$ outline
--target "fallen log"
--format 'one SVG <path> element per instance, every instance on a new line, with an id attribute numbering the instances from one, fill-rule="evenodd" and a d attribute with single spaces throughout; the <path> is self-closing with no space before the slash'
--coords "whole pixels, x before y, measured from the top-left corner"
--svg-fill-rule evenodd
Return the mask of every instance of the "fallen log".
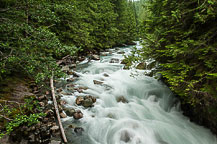
<path id="1" fill-rule="evenodd" d="M 62 124 L 60 117 L 60 116 L 57 103 L 56 99 L 55 94 L 53 83 L 53 72 L 52 75 L 50 79 L 50 82 L 51 92 L 54 104 L 55 110 L 59 125 L 61 133 L 64 143 L 67 143 L 66 135 L 65 134 Z"/>

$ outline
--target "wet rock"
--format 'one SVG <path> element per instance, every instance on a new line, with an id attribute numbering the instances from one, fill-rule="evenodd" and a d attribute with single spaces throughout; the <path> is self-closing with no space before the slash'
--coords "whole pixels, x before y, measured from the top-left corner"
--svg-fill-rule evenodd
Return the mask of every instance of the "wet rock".
<path id="1" fill-rule="evenodd" d="M 142 70 L 146 69 L 146 65 L 147 66 L 145 62 L 141 62 L 143 63 L 139 63 L 136 67 L 136 69 L 138 69 Z"/>
<path id="2" fill-rule="evenodd" d="M 82 135 L 82 132 L 85 130 L 81 127 L 76 127 L 74 130 L 74 132 L 78 135 Z"/>
<path id="3" fill-rule="evenodd" d="M 79 57 L 78 60 L 80 61 L 84 61 L 85 59 L 85 57 Z"/>
<path id="4" fill-rule="evenodd" d="M 104 52 L 100 54 L 102 55 L 100 56 L 107 56 L 109 54 Z"/>
<path id="5" fill-rule="evenodd" d="M 62 100 L 60 101 L 60 105 L 64 105 L 68 103 L 67 102 Z"/>
<path id="6" fill-rule="evenodd" d="M 79 110 L 78 110 L 73 114 L 73 118 L 77 120 L 83 118 L 83 113 Z"/>
<path id="7" fill-rule="evenodd" d="M 69 67 L 70 66 L 63 66 L 61 70 L 64 72 L 66 72 L 70 70 Z"/>
<path id="8" fill-rule="evenodd" d="M 119 59 L 115 58 L 112 58 L 110 61 L 110 63 L 119 63 Z"/>
<path id="9" fill-rule="evenodd" d="M 73 128 L 74 130 L 75 126 L 73 125 L 68 125 L 68 128 Z"/>
<path id="10" fill-rule="evenodd" d="M 71 69 L 76 68 L 76 64 L 72 64 L 68 67 Z"/>
<path id="11" fill-rule="evenodd" d="M 59 130 L 59 126 L 54 126 L 50 128 L 51 132 L 54 133 L 58 131 Z"/>
<path id="12" fill-rule="evenodd" d="M 61 114 L 60 112 L 60 117 L 62 118 L 66 118 L 68 116 L 62 112 Z"/>
<path id="13" fill-rule="evenodd" d="M 76 72 L 72 72 L 72 75 L 75 77 L 79 77 L 79 76 Z"/>
<path id="14" fill-rule="evenodd" d="M 132 136 L 127 130 L 123 131 L 122 130 L 120 140 L 126 143 L 128 143 L 130 140 Z"/>
<path id="15" fill-rule="evenodd" d="M 65 113 L 69 116 L 73 116 L 75 112 L 75 109 L 71 108 L 72 109 L 65 109 Z"/>
<path id="16" fill-rule="evenodd" d="M 84 100 L 84 97 L 78 96 L 76 99 L 76 103 L 77 105 L 81 105 Z"/>
<path id="17" fill-rule="evenodd" d="M 73 75 L 73 72 L 71 71 L 67 71 L 68 76 L 69 75 Z"/>
<path id="18" fill-rule="evenodd" d="M 73 92 L 74 91 L 74 87 L 68 87 L 67 90 Z"/>
<path id="19" fill-rule="evenodd" d="M 110 76 L 106 73 L 104 73 L 103 75 L 104 77 L 108 77 Z"/>
<path id="20" fill-rule="evenodd" d="M 62 91 L 60 94 L 65 95 L 71 95 L 71 93 Z"/>
<path id="21" fill-rule="evenodd" d="M 89 99 L 85 99 L 82 103 L 83 106 L 86 107 L 90 107 L 94 104 L 93 103 L 92 99 L 88 98 Z"/>
<path id="22" fill-rule="evenodd" d="M 72 82 L 76 79 L 72 78 L 70 78 L 66 80 L 68 81 L 66 82 Z"/>
<path id="23" fill-rule="evenodd" d="M 116 101 L 117 99 L 117 102 L 128 103 L 129 101 L 123 96 L 119 96 L 121 97 L 117 97 Z"/>
<path id="24" fill-rule="evenodd" d="M 87 96 L 83 97 L 79 96 L 78 98 L 77 96 L 76 103 L 77 105 L 81 105 L 87 108 L 90 107 L 92 107 L 94 105 L 92 104 L 96 102 L 96 98 L 91 96 Z"/>
<path id="25" fill-rule="evenodd" d="M 55 91 L 59 93 L 63 91 L 63 89 L 61 88 L 60 88 Z"/>
<path id="26" fill-rule="evenodd" d="M 91 107 L 94 105 L 92 104 L 96 102 L 96 98 L 91 96 L 85 96 L 84 99 L 83 103 L 82 101 L 82 106 L 87 107 L 85 108 Z"/>
<path id="27" fill-rule="evenodd" d="M 98 55 L 93 55 L 90 57 L 94 60 L 100 60 L 100 56 Z"/>
<path id="28" fill-rule="evenodd" d="M 97 85 L 102 85 L 103 83 L 103 82 L 95 80 L 93 80 L 93 83 Z"/>
<path id="29" fill-rule="evenodd" d="M 53 116 L 54 114 L 54 112 L 50 109 L 45 112 L 46 116 Z"/>
<path id="30" fill-rule="evenodd" d="M 116 53 L 120 54 L 124 54 L 126 52 L 122 51 L 120 51 Z"/>
<path id="31" fill-rule="evenodd" d="M 61 144 L 61 141 L 51 140 L 50 144 Z"/>

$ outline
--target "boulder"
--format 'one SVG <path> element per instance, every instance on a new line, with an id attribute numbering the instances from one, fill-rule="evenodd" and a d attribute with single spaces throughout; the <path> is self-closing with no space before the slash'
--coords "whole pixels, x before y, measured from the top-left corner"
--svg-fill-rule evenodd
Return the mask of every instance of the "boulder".
<path id="1" fill-rule="evenodd" d="M 97 80 L 93 80 L 93 83 L 97 85 L 102 85 L 104 83 L 102 82 Z"/>
<path id="2" fill-rule="evenodd" d="M 104 52 L 103 52 L 102 51 L 101 56 L 107 56 L 109 54 Z"/>
<path id="3" fill-rule="evenodd" d="M 119 59 L 115 58 L 112 58 L 110 61 L 110 63 L 119 63 Z"/>
<path id="4" fill-rule="evenodd" d="M 68 76 L 69 75 L 73 75 L 73 72 L 71 71 L 67 71 Z"/>
<path id="5" fill-rule="evenodd" d="M 70 70 L 69 67 L 70 66 L 63 66 L 61 70 L 64 72 L 68 72 Z"/>
<path id="6" fill-rule="evenodd" d="M 76 127 L 74 130 L 74 131 L 77 135 L 81 135 L 84 130 L 82 127 Z"/>
<path id="7" fill-rule="evenodd" d="M 70 109 L 65 109 L 65 113 L 69 116 L 73 116 L 75 112 L 76 111 L 72 108 Z"/>
<path id="8" fill-rule="evenodd" d="M 122 51 L 120 51 L 116 53 L 120 54 L 124 54 L 126 52 Z"/>
<path id="9" fill-rule="evenodd" d="M 54 133 L 58 131 L 59 130 L 59 126 L 54 126 L 50 128 L 51 132 Z"/>
<path id="10" fill-rule="evenodd" d="M 51 140 L 50 144 L 61 144 L 61 141 Z"/>
<path id="11" fill-rule="evenodd" d="M 62 112 L 61 114 L 60 112 L 60 117 L 62 118 L 66 118 L 68 116 Z"/>
<path id="12" fill-rule="evenodd" d="M 74 112 L 73 117 L 73 118 L 77 120 L 83 118 L 83 113 L 79 110 L 78 110 Z"/>
<path id="13" fill-rule="evenodd" d="M 76 68 L 76 64 L 73 64 L 69 65 L 69 68 L 71 69 Z"/>
<path id="14" fill-rule="evenodd" d="M 81 105 L 84 100 L 84 97 L 80 96 L 79 95 L 76 99 L 76 103 L 77 105 Z"/>
<path id="15" fill-rule="evenodd" d="M 93 55 L 90 57 L 94 60 L 100 60 L 100 56 L 98 55 Z"/>
<path id="16" fill-rule="evenodd" d="M 72 82 L 76 79 L 72 78 L 70 78 L 66 80 L 68 81 L 66 82 Z"/>
<path id="17" fill-rule="evenodd" d="M 136 67 L 136 69 L 138 69 L 142 70 L 146 69 L 147 66 L 145 62 L 143 62 L 139 63 Z"/>
<path id="18" fill-rule="evenodd" d="M 106 73 L 104 73 L 103 75 L 104 77 L 108 77 L 110 76 Z"/>
<path id="19" fill-rule="evenodd" d="M 123 96 L 119 96 L 121 97 L 117 97 L 116 101 L 117 99 L 117 102 L 128 103 L 128 100 Z"/>
<path id="20" fill-rule="evenodd" d="M 83 97 L 79 96 L 78 98 L 77 96 L 76 103 L 77 105 L 81 105 L 85 107 L 86 108 L 91 107 L 94 105 L 92 104 L 96 102 L 96 98 L 91 96 L 87 96 Z"/>

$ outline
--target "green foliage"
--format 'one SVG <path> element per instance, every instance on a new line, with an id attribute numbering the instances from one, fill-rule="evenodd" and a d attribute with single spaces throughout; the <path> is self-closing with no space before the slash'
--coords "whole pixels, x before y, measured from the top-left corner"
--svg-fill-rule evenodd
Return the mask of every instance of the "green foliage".
<path id="1" fill-rule="evenodd" d="M 216 75 L 217 71 L 216 66 L 217 68 L 217 48 L 216 50 L 217 42 L 217 22 L 216 24 L 217 16 L 217 2 L 214 0 L 204 0 L 200 1 L 196 0 L 190 1 L 166 0 L 154 0 L 144 2 L 145 11 L 146 13 L 142 20 L 142 25 L 143 51 L 140 57 L 147 58 L 153 58 L 161 63 L 160 70 L 166 81 L 174 92 L 180 96 L 183 101 L 191 105 L 200 109 L 203 107 L 204 112 L 211 107 L 216 107 L 217 99 L 216 95 L 217 91 L 216 87 L 217 83 Z M 211 111 L 208 117 L 205 113 L 203 118 L 210 119 L 211 123 L 217 120 L 216 111 Z M 212 125 L 216 125 L 216 123 Z"/>
<path id="2" fill-rule="evenodd" d="M 1 113 L 0 111 L 1 116 L 1 120 L 11 120 L 4 123 L 5 128 L 0 131 L 0 138 L 6 134 L 8 134 L 21 125 L 25 125 L 23 124 L 30 126 L 39 122 L 38 118 L 45 116 L 45 114 L 41 112 L 39 113 L 34 113 L 33 109 L 37 109 L 37 110 L 41 111 L 41 107 L 39 105 L 37 100 L 33 97 L 30 97 L 25 99 L 25 104 L 21 104 L 16 102 L 10 101 L 2 101 L 1 104 Z"/>
<path id="3" fill-rule="evenodd" d="M 60 1 L 24 0 L 19 1 L 13 0 L 8 1 L 4 0 L 0 2 L 0 80 L 11 73 L 18 72 L 24 73 L 33 78 L 38 82 L 43 81 L 50 77 L 51 71 L 55 71 L 55 74 L 60 75 L 58 66 L 56 64 L 56 59 L 60 59 L 64 56 L 69 55 L 76 55 L 81 49 L 84 52 L 109 48 L 113 46 L 133 41 L 136 37 L 135 13 L 133 11 L 133 3 L 126 0 L 118 0 L 114 2 L 110 0 L 98 0 L 94 1 L 78 0 L 64 0 Z"/>

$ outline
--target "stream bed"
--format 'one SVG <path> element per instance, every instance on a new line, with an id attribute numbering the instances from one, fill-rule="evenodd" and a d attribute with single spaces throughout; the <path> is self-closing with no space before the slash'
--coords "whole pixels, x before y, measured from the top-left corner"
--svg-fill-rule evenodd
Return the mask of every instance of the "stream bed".
<path id="1" fill-rule="evenodd" d="M 217 144 L 216 136 L 215 136 L 207 129 L 190 122 L 189 118 L 185 117 L 180 109 L 180 104 L 166 85 L 155 79 L 144 75 L 145 70 L 138 70 L 134 69 L 126 70 L 123 69 L 124 65 L 120 63 L 124 58 L 123 53 L 126 55 L 130 53 L 132 46 L 122 47 L 124 48 L 112 49 L 107 54 L 107 56 L 101 56 L 99 60 L 83 61 L 77 66 L 75 71 L 79 76 L 76 80 L 71 83 L 78 87 L 86 87 L 82 92 L 75 92 L 70 95 L 63 95 L 62 99 L 67 103 L 64 107 L 79 109 L 83 114 L 83 118 L 76 120 L 72 117 L 67 117 L 62 119 L 68 140 L 70 144 Z M 90 96 L 97 97 L 93 107 L 85 108 L 86 107 L 76 105 L 75 101 L 78 96 Z M 79 127 L 75 133 L 74 127 Z M 138 42 L 136 47 L 141 48 Z"/>

